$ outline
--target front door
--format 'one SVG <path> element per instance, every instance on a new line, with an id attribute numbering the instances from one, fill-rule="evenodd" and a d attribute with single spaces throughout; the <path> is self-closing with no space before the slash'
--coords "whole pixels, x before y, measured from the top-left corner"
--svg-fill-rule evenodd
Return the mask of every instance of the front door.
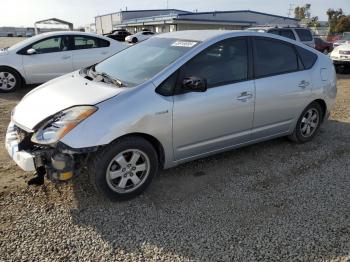
<path id="1" fill-rule="evenodd" d="M 42 40 L 31 45 L 26 48 L 26 50 L 31 49 L 35 49 L 35 53 L 30 55 L 24 52 L 23 57 L 23 65 L 26 75 L 27 82 L 31 84 L 38 83 L 43 83 L 47 81 L 62 75 L 73 71 L 72 60 L 72 52 L 70 49 L 69 36 L 54 36 Z"/>
<path id="2" fill-rule="evenodd" d="M 254 80 L 248 80 L 248 47 L 246 38 L 232 38 L 216 43 L 203 51 L 187 63 L 180 69 L 179 78 L 180 84 L 183 78 L 192 77 L 198 77 L 207 80 L 208 90 L 204 92 L 193 92 L 181 93 L 174 96 L 173 119 L 173 137 L 175 160 L 180 160 L 212 152 L 245 142 L 249 140 L 251 131 L 254 111 Z"/>

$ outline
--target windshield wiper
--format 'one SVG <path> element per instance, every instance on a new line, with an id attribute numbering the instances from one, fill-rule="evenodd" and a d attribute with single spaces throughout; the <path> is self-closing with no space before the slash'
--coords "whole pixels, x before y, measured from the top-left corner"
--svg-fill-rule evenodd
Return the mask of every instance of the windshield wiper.
<path id="1" fill-rule="evenodd" d="M 103 78 L 103 80 L 107 80 L 107 81 L 120 87 L 121 87 L 125 86 L 121 80 L 113 77 L 104 72 L 98 72 L 95 70 L 95 66 L 92 66 L 91 68 L 94 79 L 95 78 L 99 76 Z"/>

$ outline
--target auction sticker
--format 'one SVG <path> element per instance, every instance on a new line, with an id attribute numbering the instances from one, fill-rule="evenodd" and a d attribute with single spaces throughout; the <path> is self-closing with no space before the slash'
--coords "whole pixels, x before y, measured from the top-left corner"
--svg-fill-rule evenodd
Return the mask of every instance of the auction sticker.
<path id="1" fill-rule="evenodd" d="M 182 47 L 192 47 L 198 43 L 199 42 L 187 41 L 178 41 L 174 42 L 171 46 Z"/>

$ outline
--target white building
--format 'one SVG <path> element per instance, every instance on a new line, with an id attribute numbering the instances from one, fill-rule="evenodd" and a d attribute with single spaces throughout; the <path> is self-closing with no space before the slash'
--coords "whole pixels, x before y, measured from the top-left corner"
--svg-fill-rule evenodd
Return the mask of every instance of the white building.
<path id="1" fill-rule="evenodd" d="M 197 29 L 243 29 L 247 27 L 253 26 L 270 24 L 287 25 L 298 25 L 299 20 L 292 18 L 270 14 L 247 10 L 233 11 L 194 12 L 190 12 L 176 9 L 160 9 L 158 10 L 142 10 L 122 11 L 95 17 L 96 32 L 100 34 L 105 34 L 110 32 L 114 29 L 121 28 L 125 28 L 132 32 L 140 31 L 141 29 L 146 28 L 158 33 L 164 32 L 184 30 Z"/>

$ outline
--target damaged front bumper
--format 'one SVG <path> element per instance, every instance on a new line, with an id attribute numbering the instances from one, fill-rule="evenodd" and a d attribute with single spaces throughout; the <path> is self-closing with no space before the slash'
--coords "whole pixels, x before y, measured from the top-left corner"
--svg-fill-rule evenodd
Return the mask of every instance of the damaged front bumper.
<path id="1" fill-rule="evenodd" d="M 40 175 L 45 175 L 46 173 L 47 178 L 55 182 L 68 180 L 80 173 L 81 169 L 85 167 L 90 153 L 96 151 L 97 147 L 78 149 L 71 148 L 61 142 L 51 146 L 35 144 L 31 140 L 32 132 L 28 132 L 17 126 L 15 123 L 11 122 L 8 127 L 5 140 L 5 146 L 10 156 L 16 163 L 19 167 L 25 171 L 35 171 Z"/>

